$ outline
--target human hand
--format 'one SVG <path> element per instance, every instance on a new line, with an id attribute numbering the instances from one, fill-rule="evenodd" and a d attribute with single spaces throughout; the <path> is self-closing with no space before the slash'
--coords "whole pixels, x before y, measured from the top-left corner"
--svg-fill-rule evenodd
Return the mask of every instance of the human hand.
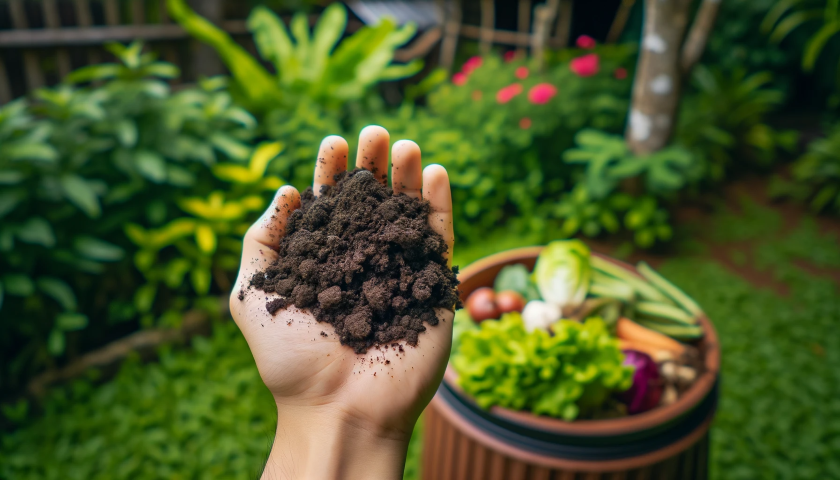
<path id="1" fill-rule="evenodd" d="M 244 239 L 242 264 L 230 301 L 232 315 L 249 344 L 264 383 L 272 393 L 278 408 L 278 426 L 274 444 L 262 478 L 401 478 L 407 445 L 413 426 L 441 381 L 451 346 L 453 311 L 438 310 L 439 323 L 423 332 L 416 347 L 407 346 L 403 340 L 398 349 L 372 349 L 360 356 L 349 347 L 341 345 L 331 325 L 319 322 L 307 311 L 291 306 L 271 315 L 266 311 L 266 303 L 278 294 L 246 290 L 251 277 L 277 259 L 276 248 L 284 233 L 289 214 L 300 206 L 300 195 L 294 187 L 286 186 L 280 189 L 266 212 L 249 230 Z M 421 149 L 413 142 L 404 140 L 395 143 L 392 150 L 392 183 L 395 195 L 401 193 L 430 201 L 429 225 L 447 242 L 450 262 L 454 240 L 449 182 L 445 168 L 433 164 L 421 172 Z M 384 183 L 387 179 L 389 134 L 383 127 L 370 126 L 361 131 L 356 166 L 370 170 Z M 319 152 L 313 188 L 317 194 L 322 185 L 334 185 L 334 175 L 347 169 L 348 143 L 338 135 L 323 139 Z M 247 292 L 240 300 L 240 291 Z"/>

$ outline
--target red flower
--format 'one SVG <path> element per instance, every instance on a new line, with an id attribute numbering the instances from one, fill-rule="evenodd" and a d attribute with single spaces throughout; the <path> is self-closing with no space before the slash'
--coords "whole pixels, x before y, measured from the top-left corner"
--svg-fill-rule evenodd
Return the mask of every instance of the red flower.
<path id="1" fill-rule="evenodd" d="M 617 79 L 625 79 L 627 76 L 627 71 L 624 67 L 619 67 L 615 69 L 614 73 L 614 77 Z"/>
<path id="2" fill-rule="evenodd" d="M 581 77 L 586 77 L 594 75 L 599 72 L 599 57 L 595 54 L 588 54 L 571 60 L 570 65 L 570 69 L 577 75 Z"/>
<path id="3" fill-rule="evenodd" d="M 473 100 L 476 101 L 477 101 L 481 100 L 482 96 L 482 91 L 478 90 L 474 90 L 471 95 Z"/>
<path id="4" fill-rule="evenodd" d="M 519 123 L 519 127 L 522 129 L 529 129 L 531 126 L 532 122 L 530 118 L 526 117 L 525 117 L 521 119 Z"/>
<path id="5" fill-rule="evenodd" d="M 579 48 L 586 49 L 593 49 L 596 45 L 596 41 L 591 37 L 587 35 L 581 35 L 576 39 L 576 44 Z"/>
<path id="6" fill-rule="evenodd" d="M 504 53 L 503 58 L 505 62 L 509 62 L 513 61 L 516 57 L 516 52 L 515 50 L 511 50 Z"/>
<path id="7" fill-rule="evenodd" d="M 453 75 L 452 80 L 453 84 L 460 86 L 461 85 L 465 84 L 467 80 L 467 75 L 463 73 L 459 72 Z"/>
<path id="8" fill-rule="evenodd" d="M 499 90 L 496 95 L 496 99 L 498 103 L 503 104 L 508 103 L 511 99 L 523 92 L 523 87 L 519 83 L 514 83 Z"/>
<path id="9" fill-rule="evenodd" d="M 473 71 L 478 68 L 482 65 L 483 61 L 482 57 L 478 56 L 474 56 L 467 60 L 462 67 L 463 72 L 468 75 Z"/>
<path id="10" fill-rule="evenodd" d="M 529 71 L 527 67 L 521 66 L 515 70 L 515 76 L 519 79 L 526 79 L 529 75 Z"/>
<path id="11" fill-rule="evenodd" d="M 532 87 L 528 93 L 528 98 L 531 103 L 536 104 L 544 104 L 546 103 L 557 94 L 557 88 L 553 85 L 546 83 L 541 83 Z"/>

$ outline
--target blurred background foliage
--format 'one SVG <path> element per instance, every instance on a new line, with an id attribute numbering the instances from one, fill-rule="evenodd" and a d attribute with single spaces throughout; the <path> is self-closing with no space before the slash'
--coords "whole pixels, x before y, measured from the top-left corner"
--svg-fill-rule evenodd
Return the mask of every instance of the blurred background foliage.
<path id="1" fill-rule="evenodd" d="M 179 69 L 139 42 L 109 47 L 117 61 L 74 70 L 63 82 L 0 107 L 0 478 L 139 478 L 255 475 L 273 433 L 271 406 L 243 342 L 221 306 L 237 273 L 242 235 L 283 183 L 302 189 L 311 183 L 319 141 L 329 134 L 345 135 L 354 151 L 358 129 L 371 123 L 387 127 L 393 139 L 410 138 L 422 146 L 424 164 L 441 163 L 451 174 L 458 249 L 491 251 L 578 235 L 610 242 L 624 252 L 638 248 L 674 254 L 688 241 L 675 217 L 682 206 L 706 206 L 727 181 L 773 175 L 769 192 L 830 216 L 840 214 L 840 128 L 837 123 L 840 8 L 834 0 L 729 0 L 724 2 L 701 63 L 686 83 L 674 135 L 669 147 L 647 156 L 632 155 L 623 138 L 641 29 L 641 2 L 636 2 L 620 43 L 577 46 L 546 52 L 542 68 L 531 58 L 503 48 L 476 57 L 476 44 L 462 42 L 453 74 L 418 61 L 395 63 L 395 52 L 415 36 L 416 28 L 386 20 L 347 35 L 348 12 L 339 2 L 322 9 L 307 1 L 254 2 L 246 23 L 256 45 L 255 54 L 191 10 L 183 0 L 167 0 L 168 12 L 195 38 L 213 47 L 231 73 L 173 89 L 167 81 L 180 77 Z M 212 337 L 193 339 L 192 350 L 162 349 L 159 363 L 144 365 L 134 358 L 108 383 L 93 376 L 50 391 L 46 398 L 27 400 L 26 385 L 38 373 L 54 370 L 113 340 L 142 329 L 180 326 L 187 312 L 197 312 L 214 322 Z M 703 278 L 732 287 L 741 297 L 690 282 L 691 265 L 678 264 L 674 272 L 717 318 L 743 317 L 720 330 L 737 334 L 753 315 L 799 318 L 795 305 L 782 304 L 778 314 L 738 302 L 759 294 L 710 268 Z M 739 457 L 723 452 L 719 442 L 716 472 L 722 478 L 788 477 L 785 465 L 766 466 L 760 449 L 744 443 Z M 784 434 L 762 418 L 745 427 L 735 413 L 747 401 L 735 394 L 725 397 L 719 431 L 734 435 L 742 428 L 768 429 L 770 435 Z M 840 475 L 828 458 L 785 444 L 789 457 Z M 732 352 L 727 374 L 749 380 L 754 354 Z M 611 22 L 613 12 L 602 12 L 573 26 L 573 36 Z M 304 12 L 284 23 L 275 10 L 322 13 L 312 30 Z M 831 291 L 820 282 L 814 302 L 831 306 Z M 52 470 L 43 460 L 48 446 L 62 469 Z M 174 439 L 192 450 L 171 449 Z M 810 233 L 806 241 L 828 246 Z"/>

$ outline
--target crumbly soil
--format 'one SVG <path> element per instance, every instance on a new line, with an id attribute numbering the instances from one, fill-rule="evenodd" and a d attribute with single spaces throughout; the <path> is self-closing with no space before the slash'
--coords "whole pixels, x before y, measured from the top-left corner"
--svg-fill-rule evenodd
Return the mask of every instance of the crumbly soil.
<path id="1" fill-rule="evenodd" d="M 302 194 L 302 207 L 289 216 L 285 237 L 280 242 L 277 261 L 253 276 L 250 286 L 259 290 L 278 293 L 281 297 L 268 301 L 266 307 L 271 315 L 288 305 L 309 309 L 318 321 L 331 324 L 342 344 L 352 347 L 356 353 L 364 353 L 373 345 L 386 345 L 403 340 L 410 345 L 416 345 L 421 332 L 438 323 L 434 308 L 460 308 L 457 289 L 457 267 L 449 268 L 444 255 L 448 248 L 443 238 L 428 226 L 429 203 L 403 194 L 394 196 L 391 189 L 379 183 L 371 172 L 359 169 L 336 175 L 336 186 L 324 186 L 316 199 L 311 187 Z"/>

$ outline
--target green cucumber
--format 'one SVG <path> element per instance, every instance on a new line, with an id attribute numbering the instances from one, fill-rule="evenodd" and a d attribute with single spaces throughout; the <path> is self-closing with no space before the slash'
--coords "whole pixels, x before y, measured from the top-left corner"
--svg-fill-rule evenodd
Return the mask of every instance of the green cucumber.
<path id="1" fill-rule="evenodd" d="M 680 306 L 695 317 L 703 316 L 703 312 L 697 303 L 681 290 L 659 274 L 649 266 L 646 262 L 643 261 L 638 263 L 637 268 L 640 274 L 650 281 L 656 287 L 666 295 L 672 299 Z"/>
<path id="2" fill-rule="evenodd" d="M 697 325 L 697 319 L 693 317 L 680 308 L 672 305 L 650 302 L 638 302 L 635 306 L 638 313 L 686 325 Z"/>
<path id="3" fill-rule="evenodd" d="M 682 325 L 668 324 L 642 318 L 637 318 L 636 320 L 640 325 L 668 336 L 677 340 L 686 341 L 696 340 L 703 337 L 703 331 L 701 326 L 697 325 Z"/>
<path id="4" fill-rule="evenodd" d="M 630 285 L 638 294 L 641 298 L 656 302 L 673 304 L 673 301 L 659 290 L 649 283 L 623 268 L 605 259 L 593 255 L 590 260 L 591 265 L 594 270 L 616 278 Z"/>

